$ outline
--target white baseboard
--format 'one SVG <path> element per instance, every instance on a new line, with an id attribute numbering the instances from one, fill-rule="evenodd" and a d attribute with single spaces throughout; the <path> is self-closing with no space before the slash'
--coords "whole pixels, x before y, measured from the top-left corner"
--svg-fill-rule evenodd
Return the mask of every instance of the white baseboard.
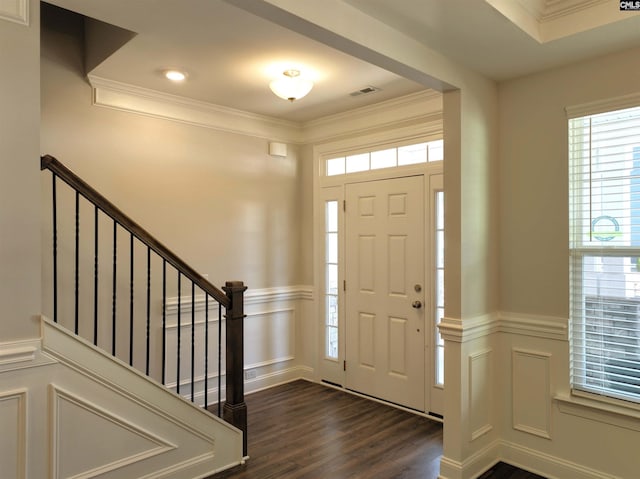
<path id="1" fill-rule="evenodd" d="M 500 449 L 500 441 L 497 440 L 492 442 L 462 462 L 450 459 L 444 456 L 441 459 L 441 464 L 440 479 L 473 479 L 478 477 L 489 469 L 499 461 Z"/>
<path id="2" fill-rule="evenodd" d="M 513 443 L 502 441 L 501 448 L 501 460 L 505 462 L 545 477 L 549 479 L 622 479 L 617 477 L 573 462 Z"/>
<path id="3" fill-rule="evenodd" d="M 314 371 L 312 368 L 305 366 L 295 366 L 285 369 L 258 376 L 255 378 L 245 381 L 245 393 L 249 394 L 274 387 L 283 384 L 297 380 L 302 379 L 313 381 Z"/>
<path id="4" fill-rule="evenodd" d="M 450 459 L 444 456 L 441 459 L 441 470 L 438 479 L 474 479 L 479 477 L 498 462 L 504 462 L 550 479 L 623 479 L 618 477 L 548 454 L 510 442 L 499 440 L 492 443 L 469 458 L 461 462 Z"/>

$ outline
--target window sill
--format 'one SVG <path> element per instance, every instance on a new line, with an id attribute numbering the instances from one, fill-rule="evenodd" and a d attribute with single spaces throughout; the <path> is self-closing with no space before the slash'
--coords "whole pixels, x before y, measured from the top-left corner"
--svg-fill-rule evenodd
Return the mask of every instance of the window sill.
<path id="1" fill-rule="evenodd" d="M 635 431 L 640 431 L 640 409 L 602 400 L 596 399 L 589 396 L 583 396 L 579 393 L 574 393 L 569 395 L 565 394 L 556 395 L 554 399 L 558 405 L 560 411 L 563 413 Z"/>

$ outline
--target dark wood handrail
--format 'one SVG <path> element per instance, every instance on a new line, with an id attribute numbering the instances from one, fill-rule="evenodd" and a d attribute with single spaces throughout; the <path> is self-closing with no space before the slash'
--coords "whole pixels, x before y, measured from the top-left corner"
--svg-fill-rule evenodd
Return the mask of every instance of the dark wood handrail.
<path id="1" fill-rule="evenodd" d="M 165 246 L 157 240 L 148 232 L 124 213 L 112 203 L 51 155 L 43 155 L 41 159 L 41 170 L 48 169 L 77 191 L 88 200 L 159 255 L 205 292 L 211 296 L 226 309 L 232 305 L 229 297 L 222 291 L 211 283 Z"/>

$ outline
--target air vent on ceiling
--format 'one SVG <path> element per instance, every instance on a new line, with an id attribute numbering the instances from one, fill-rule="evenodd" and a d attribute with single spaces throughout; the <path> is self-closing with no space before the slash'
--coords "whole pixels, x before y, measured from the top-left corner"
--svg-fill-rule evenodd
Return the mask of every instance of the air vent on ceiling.
<path id="1" fill-rule="evenodd" d="M 363 88 L 354 92 L 350 93 L 350 96 L 354 97 L 366 94 L 371 94 L 381 90 L 382 89 L 372 86 L 367 86 Z"/>

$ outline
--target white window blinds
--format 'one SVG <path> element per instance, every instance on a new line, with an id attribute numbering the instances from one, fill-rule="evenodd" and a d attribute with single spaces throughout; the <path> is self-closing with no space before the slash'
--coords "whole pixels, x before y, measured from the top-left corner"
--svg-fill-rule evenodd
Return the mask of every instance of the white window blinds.
<path id="1" fill-rule="evenodd" d="M 592 393 L 640 403 L 640 107 L 637 107 L 569 119 L 569 183 L 571 303 L 571 388 Z"/>

